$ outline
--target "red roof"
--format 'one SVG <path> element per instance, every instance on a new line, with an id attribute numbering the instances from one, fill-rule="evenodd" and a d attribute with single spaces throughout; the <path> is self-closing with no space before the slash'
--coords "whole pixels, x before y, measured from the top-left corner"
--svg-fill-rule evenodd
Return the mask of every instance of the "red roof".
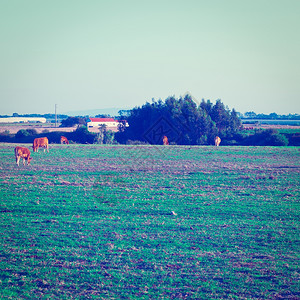
<path id="1" fill-rule="evenodd" d="M 89 118 L 91 122 L 118 122 L 118 121 L 112 118 Z"/>

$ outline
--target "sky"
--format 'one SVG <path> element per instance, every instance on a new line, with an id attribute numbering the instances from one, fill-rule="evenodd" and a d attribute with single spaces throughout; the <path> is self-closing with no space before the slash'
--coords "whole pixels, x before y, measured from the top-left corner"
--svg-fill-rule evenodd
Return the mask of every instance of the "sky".
<path id="1" fill-rule="evenodd" d="M 58 113 L 82 110 L 113 108 L 132 108 L 159 99 L 163 100 L 170 96 L 179 97 L 189 92 L 198 103 L 203 99 L 215 102 L 218 98 L 231 109 L 235 108 L 238 112 L 275 113 L 281 114 L 300 113 L 300 0 L 294 0 L 158 0 L 110 0 L 53 0 L 49 1 L 33 0 L 0 0 L 0 114 L 54 113 L 56 103 Z"/>

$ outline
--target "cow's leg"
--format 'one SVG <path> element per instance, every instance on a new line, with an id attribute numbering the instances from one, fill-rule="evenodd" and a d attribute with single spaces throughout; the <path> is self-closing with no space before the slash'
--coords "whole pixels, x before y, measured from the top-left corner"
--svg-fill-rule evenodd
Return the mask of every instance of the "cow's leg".
<path id="1" fill-rule="evenodd" d="M 19 164 L 20 156 L 17 156 L 16 158 L 16 162 L 19 167 Z"/>
<path id="2" fill-rule="evenodd" d="M 23 156 L 23 164 L 25 167 L 25 158 Z"/>

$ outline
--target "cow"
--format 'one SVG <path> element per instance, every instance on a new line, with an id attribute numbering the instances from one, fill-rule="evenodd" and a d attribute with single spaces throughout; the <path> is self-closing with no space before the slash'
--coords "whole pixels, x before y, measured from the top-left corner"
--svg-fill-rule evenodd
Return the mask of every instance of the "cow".
<path id="1" fill-rule="evenodd" d="M 48 138 L 46 137 L 41 137 L 43 138 L 38 138 L 34 139 L 33 146 L 33 150 L 34 152 L 38 152 L 38 148 L 40 147 L 44 147 L 44 153 L 47 148 L 47 152 L 49 152 L 48 145 Z"/>
<path id="2" fill-rule="evenodd" d="M 67 138 L 63 136 L 61 136 L 60 141 L 61 144 L 65 144 L 63 143 L 68 144 L 69 144 L 69 142 Z"/>
<path id="3" fill-rule="evenodd" d="M 27 161 L 27 165 L 29 165 L 32 158 L 30 156 L 30 150 L 28 148 L 24 147 L 17 146 L 14 150 L 15 152 L 15 156 L 17 165 L 19 166 L 19 162 L 21 157 L 23 160 L 23 164 L 25 167 L 25 161 Z"/>
<path id="4" fill-rule="evenodd" d="M 163 136 L 163 145 L 169 145 L 169 142 L 167 136 Z"/>
<path id="5" fill-rule="evenodd" d="M 220 137 L 216 136 L 215 139 L 215 146 L 219 146 L 221 141 Z"/>

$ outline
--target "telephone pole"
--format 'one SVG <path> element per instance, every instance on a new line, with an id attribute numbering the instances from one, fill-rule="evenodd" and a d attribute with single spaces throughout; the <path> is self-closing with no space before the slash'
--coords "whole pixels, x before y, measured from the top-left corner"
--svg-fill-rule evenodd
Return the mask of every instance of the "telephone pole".
<path id="1" fill-rule="evenodd" d="M 55 129 L 57 126 L 57 104 L 55 104 Z"/>

